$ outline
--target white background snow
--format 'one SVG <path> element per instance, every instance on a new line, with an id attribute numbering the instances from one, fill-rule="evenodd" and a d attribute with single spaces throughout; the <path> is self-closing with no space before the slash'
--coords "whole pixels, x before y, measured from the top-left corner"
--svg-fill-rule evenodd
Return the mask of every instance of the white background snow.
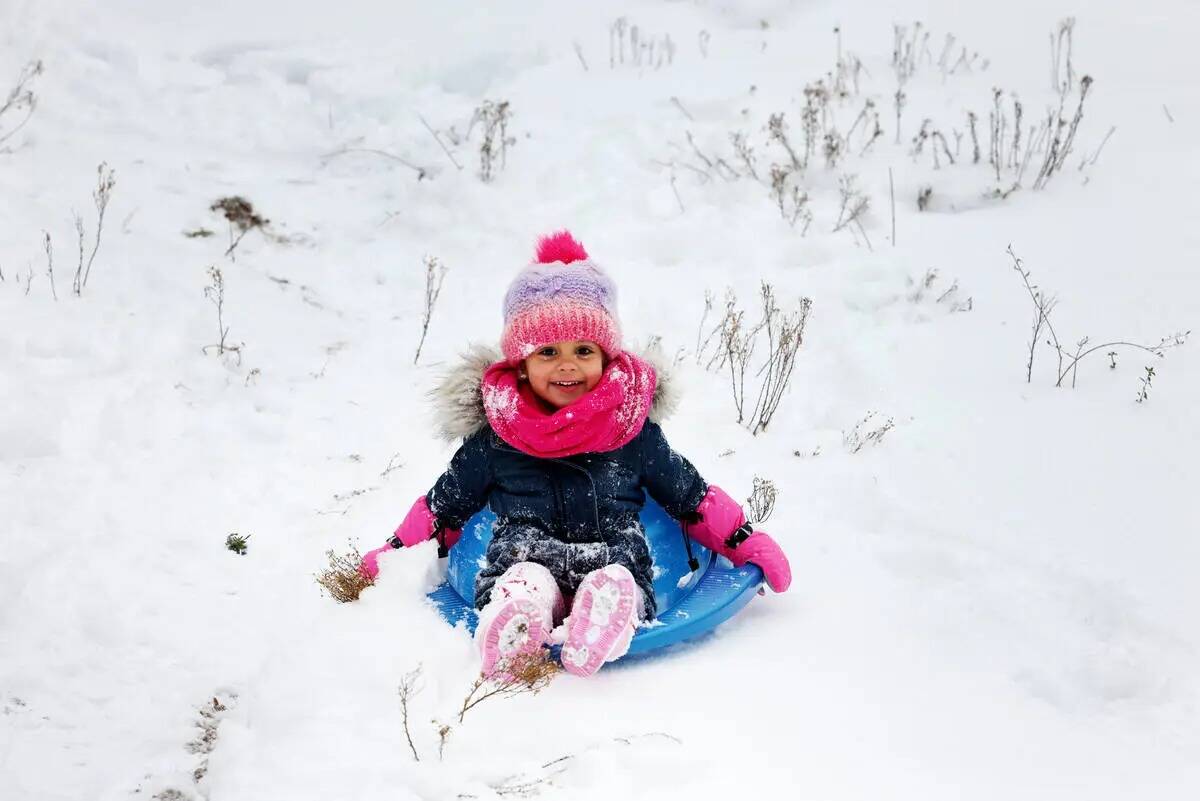
<path id="1" fill-rule="evenodd" d="M 1004 250 L 1011 243 L 1041 285 L 1061 298 L 1053 320 L 1062 337 L 1150 341 L 1200 322 L 1196 185 L 1200 177 L 1199 8 L 1185 0 L 1098 3 L 858 2 L 389 3 L 377 2 L 4 2 L 0 8 L 0 92 L 30 59 L 43 60 L 36 113 L 0 155 L 0 799 L 443 799 L 495 797 L 489 787 L 573 753 L 537 791 L 543 798 L 1184 799 L 1200 795 L 1197 448 L 1200 443 L 1200 345 L 1083 361 L 1076 389 L 1055 389 L 1048 349 L 1024 381 L 1031 306 Z M 592 681 L 561 677 L 539 696 L 487 702 L 469 715 L 438 763 L 432 718 L 448 720 L 478 668 L 473 646 L 423 602 L 440 569 L 432 546 L 387 556 L 379 583 L 354 604 L 336 605 L 312 581 L 328 550 L 379 545 L 451 455 L 432 435 L 424 390 L 469 342 L 497 340 L 501 292 L 542 233 L 568 226 L 617 280 L 627 338 L 682 349 L 683 404 L 665 431 L 710 480 L 744 498 L 756 473 L 780 485 L 781 502 L 767 527 L 791 556 L 793 590 L 759 599 L 712 636 L 664 655 L 606 669 Z M 1002 202 L 981 199 L 995 185 L 986 164 L 946 166 L 908 155 L 921 118 L 964 131 L 968 108 L 987 120 L 993 86 L 1019 93 L 1031 122 L 1051 103 L 1049 33 L 1069 14 L 1077 16 L 1073 64 L 1096 79 L 1068 168 L 1039 193 L 1024 188 Z M 866 68 L 860 93 L 835 107 L 843 129 L 872 96 L 886 134 L 865 156 L 808 170 L 814 220 L 805 237 L 781 219 L 763 183 L 702 178 L 667 162 L 698 164 L 685 137 L 729 157 L 728 132 L 746 131 L 765 165 L 785 157 L 762 133 L 769 113 L 784 111 L 796 135 L 803 87 L 835 66 L 835 27 Z M 706 289 L 752 301 L 762 278 L 789 304 L 806 294 L 814 309 L 791 389 L 770 431 L 755 438 L 734 422 L 727 378 L 696 366 L 693 351 Z M 990 63 L 947 76 L 925 61 L 909 84 L 899 146 L 895 142 L 892 24 L 922 21 L 936 59 L 946 33 Z M 493 183 L 478 179 L 477 138 L 457 148 L 458 171 L 422 124 L 461 131 L 483 99 L 511 101 L 514 143 Z M 69 292 L 76 255 L 73 209 L 95 230 L 91 193 L 102 160 L 118 177 L 95 264 L 82 298 Z M 620 16 L 677 48 L 660 69 L 609 64 L 610 25 Z M 227 259 L 227 230 L 209 204 L 234 193 L 250 199 L 282 242 L 251 232 Z M 223 269 L 230 341 L 245 344 L 241 364 L 200 350 L 217 339 L 216 311 L 203 295 L 209 264 Z M 862 235 L 835 227 L 838 175 L 853 173 L 872 199 Z M 419 366 L 414 366 L 428 254 L 450 268 Z M 414 703 L 415 764 L 404 740 L 396 684 L 418 664 L 425 682 Z M 211 754 L 189 753 L 198 713 L 216 695 L 226 705 Z M 871 411 L 895 424 L 880 443 L 850 454 L 842 437 Z M 973 310 L 954 313 L 936 299 L 956 280 Z M 427 180 L 389 158 L 343 148 L 380 149 L 431 169 Z M 43 230 L 54 242 L 57 302 L 46 275 Z M 1157 369 L 1148 401 L 1134 402 L 1146 364 Z M 897 242 L 892 243 L 887 170 L 895 176 Z M 233 531 L 251 535 L 245 557 L 223 548 Z M 914 300 L 914 285 L 935 268 L 932 292 Z M 932 210 L 915 208 L 922 185 L 934 187 Z M 1094 165 L 1077 168 L 1117 126 Z"/>

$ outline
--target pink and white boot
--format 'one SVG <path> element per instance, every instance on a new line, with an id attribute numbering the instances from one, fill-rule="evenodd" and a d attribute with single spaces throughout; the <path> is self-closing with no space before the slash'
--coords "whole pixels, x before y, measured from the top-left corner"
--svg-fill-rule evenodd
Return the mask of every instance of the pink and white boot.
<path id="1" fill-rule="evenodd" d="M 536 653 L 548 640 L 556 622 L 565 612 L 565 603 L 556 581 L 548 569 L 536 563 L 522 562 L 509 567 L 497 580 L 493 586 L 488 604 L 480 612 L 475 638 L 480 649 L 482 661 L 481 672 L 489 677 L 496 669 L 497 664 L 520 654 Z"/>
<path id="2" fill-rule="evenodd" d="M 622 565 L 614 564 L 589 573 L 581 582 L 574 597 L 571 613 L 564 623 L 567 630 L 561 653 L 561 660 L 565 670 L 579 676 L 592 676 L 606 662 L 616 660 L 627 652 L 637 625 L 639 608 L 642 602 L 639 590 L 629 570 Z"/>

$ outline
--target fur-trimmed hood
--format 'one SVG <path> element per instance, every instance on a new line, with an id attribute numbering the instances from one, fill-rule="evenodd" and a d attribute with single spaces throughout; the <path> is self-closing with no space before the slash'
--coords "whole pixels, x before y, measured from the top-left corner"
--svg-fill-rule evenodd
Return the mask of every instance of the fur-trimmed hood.
<path id="1" fill-rule="evenodd" d="M 433 406 L 434 421 L 437 435 L 448 442 L 457 442 L 475 433 L 488 424 L 483 404 L 481 387 L 483 375 L 489 366 L 504 358 L 499 349 L 484 345 L 474 345 L 461 355 L 459 363 L 442 373 L 436 385 L 428 394 Z M 648 418 L 659 424 L 673 413 L 678 404 L 678 395 L 671 378 L 671 371 L 660 348 L 651 345 L 638 355 L 655 370 L 657 381 Z"/>

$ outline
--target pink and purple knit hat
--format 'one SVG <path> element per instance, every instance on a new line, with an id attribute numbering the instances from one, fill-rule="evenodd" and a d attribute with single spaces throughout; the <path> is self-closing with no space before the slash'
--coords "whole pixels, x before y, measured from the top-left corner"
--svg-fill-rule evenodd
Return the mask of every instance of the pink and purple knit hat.
<path id="1" fill-rule="evenodd" d="M 536 262 L 523 269 L 509 286 L 504 301 L 504 329 L 500 346 L 507 361 L 514 366 L 546 343 L 570 340 L 590 340 L 596 342 L 608 357 L 621 353 L 620 330 L 616 310 L 616 288 L 609 276 L 590 260 L 582 245 L 566 230 L 540 238 L 537 249 Z"/>

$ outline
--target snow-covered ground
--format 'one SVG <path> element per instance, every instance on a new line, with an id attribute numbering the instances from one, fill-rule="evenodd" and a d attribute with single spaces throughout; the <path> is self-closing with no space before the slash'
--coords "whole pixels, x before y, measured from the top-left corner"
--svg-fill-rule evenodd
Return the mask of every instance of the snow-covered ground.
<path id="1" fill-rule="evenodd" d="M 1081 336 L 1151 342 L 1200 322 L 1195 185 L 1200 176 L 1199 8 L 1186 0 L 1086 4 L 917 2 L 382 3 L 9 1 L 0 8 L 0 92 L 30 59 L 42 59 L 35 113 L 0 154 L 0 799 L 483 799 L 523 775 L 543 798 L 992 799 L 1186 799 L 1200 795 L 1199 514 L 1194 506 L 1200 436 L 1200 344 L 1083 360 L 1075 389 L 1054 387 L 1054 354 L 1044 347 L 1024 380 L 1032 306 L 1005 250 L 1011 244 L 1039 284 L 1060 298 L 1051 320 L 1070 349 Z M 438 761 L 434 719 L 450 721 L 478 667 L 468 635 L 444 626 L 423 599 L 441 569 L 431 547 L 388 555 L 380 580 L 357 604 L 335 605 L 312 581 L 328 550 L 379 545 L 450 456 L 432 433 L 423 391 L 470 341 L 496 341 L 501 293 L 542 232 L 569 226 L 618 280 L 627 336 L 681 353 L 682 406 L 666 433 L 709 479 L 744 497 L 755 474 L 775 480 L 782 497 L 767 527 L 788 550 L 797 580 L 789 593 L 761 598 L 711 636 L 683 648 L 473 709 Z M 697 366 L 694 350 L 706 289 L 753 303 L 760 279 L 772 282 L 784 306 L 812 297 L 812 315 L 791 387 L 769 431 L 754 437 L 734 422 L 728 379 Z M 985 150 L 993 86 L 1019 93 L 1029 124 L 1052 102 L 1049 33 L 1074 12 L 1073 65 L 1095 78 L 1071 157 L 1045 189 L 984 200 L 996 183 L 986 163 L 972 165 L 965 113 L 975 111 Z M 874 98 L 884 135 L 830 169 L 818 156 L 805 175 L 813 218 L 806 235 L 782 219 L 769 194 L 769 164 L 788 160 L 763 129 L 781 111 L 798 142 L 804 86 L 833 70 L 840 45 L 863 60 L 860 89 L 832 106 L 840 131 Z M 479 179 L 479 129 L 457 147 L 447 140 L 484 100 L 511 102 L 507 161 L 490 184 Z M 93 243 L 96 166 L 104 161 L 117 175 L 98 253 L 83 297 L 72 296 L 77 210 Z M 928 57 L 919 52 L 896 142 L 892 24 L 919 21 L 931 32 Z M 211 202 L 241 194 L 270 220 L 270 237 L 253 230 L 227 258 L 228 232 Z M 756 150 L 761 183 L 706 169 L 687 141 L 738 166 L 727 134 L 741 129 Z M 614 20 L 623 15 L 668 63 L 609 65 Z M 216 309 L 204 298 L 210 264 L 222 269 L 229 342 L 244 344 L 240 360 L 201 351 L 218 340 Z M 861 225 L 838 230 L 838 177 L 852 173 L 871 201 Z M 450 268 L 417 367 L 427 255 Z M 944 132 L 958 164 L 908 154 L 923 118 Z M 420 664 L 424 682 L 411 707 L 417 764 L 405 743 L 397 684 Z M 948 75 L 936 65 L 947 33 L 980 58 Z M 853 454 L 843 440 L 870 411 L 887 434 Z M 56 301 L 47 275 L 43 231 L 53 239 Z M 244 557 L 223 547 L 229 532 L 251 535 Z M 1147 401 L 1135 402 L 1145 365 L 1157 368 Z M 216 738 L 194 747 L 203 706 Z M 895 242 L 891 241 L 889 169 L 895 183 Z M 933 186 L 929 211 L 916 209 L 920 187 Z M 0 137 L 24 112 L 0 117 Z M 451 147 L 458 170 L 424 125 Z"/>

